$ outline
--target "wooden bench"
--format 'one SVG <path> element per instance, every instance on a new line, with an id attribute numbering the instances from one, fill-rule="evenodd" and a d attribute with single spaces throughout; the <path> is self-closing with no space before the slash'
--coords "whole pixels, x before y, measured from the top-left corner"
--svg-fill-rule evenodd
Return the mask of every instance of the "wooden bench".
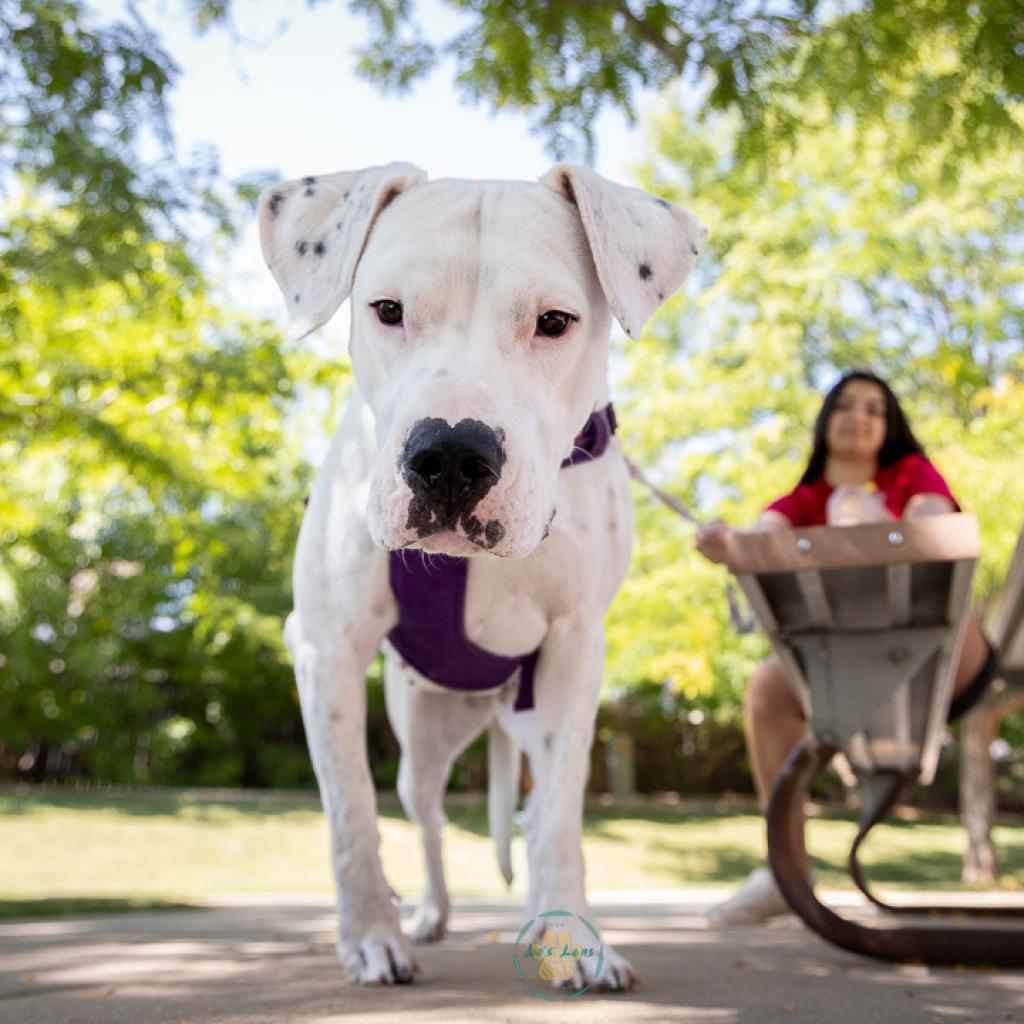
<path id="1" fill-rule="evenodd" d="M 796 913 L 824 938 L 845 948 L 882 959 L 947 964 L 1024 965 L 1024 928 L 1001 923 L 871 925 L 842 917 L 819 901 L 799 865 L 801 811 L 810 783 L 841 750 L 856 774 L 862 805 L 861 825 L 849 855 L 852 879 L 875 905 L 900 914 L 906 909 L 885 904 L 870 891 L 856 857 L 867 832 L 888 813 L 907 784 L 929 784 L 934 777 L 969 607 L 972 577 L 980 548 L 977 524 L 972 515 L 952 514 L 865 525 L 736 532 L 729 564 L 760 623 L 797 688 L 808 718 L 810 736 L 792 755 L 775 784 L 768 810 L 769 859 L 780 887 Z M 1019 545 L 1020 570 L 1005 595 L 1002 638 L 1006 638 L 1007 672 L 1024 671 L 1024 549 Z M 931 915 L 975 916 L 962 906 L 922 908 Z M 1021 908 L 995 908 L 1006 919 L 1024 913 Z"/>

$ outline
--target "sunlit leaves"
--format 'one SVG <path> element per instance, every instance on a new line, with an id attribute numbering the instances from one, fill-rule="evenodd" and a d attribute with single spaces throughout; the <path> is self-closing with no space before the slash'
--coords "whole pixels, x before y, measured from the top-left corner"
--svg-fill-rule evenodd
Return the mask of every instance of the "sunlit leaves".
<path id="1" fill-rule="evenodd" d="M 794 486 L 808 455 L 811 429 L 823 392 L 844 369 L 867 364 L 889 378 L 903 399 L 915 429 L 967 510 L 979 516 L 984 542 L 975 595 L 982 602 L 1000 582 L 1024 517 L 1024 480 L 1018 468 L 1024 446 L 1024 192 L 1024 150 L 1008 143 L 982 155 L 963 154 L 945 141 L 922 153 L 904 120 L 866 127 L 850 121 L 800 132 L 786 160 L 768 169 L 735 159 L 741 135 L 736 121 L 723 119 L 698 126 L 679 103 L 660 114 L 653 126 L 651 154 L 639 171 L 642 183 L 694 209 L 712 230 L 685 301 L 676 301 L 643 339 L 626 347 L 619 416 L 627 450 L 700 515 L 740 526 L 752 523 L 767 502 Z M 724 570 L 710 566 L 693 551 L 693 530 L 638 488 L 638 537 L 632 572 L 608 619 L 611 680 L 664 679 L 703 704 L 732 712 L 749 670 L 767 648 L 757 636 L 738 637 L 727 613 Z M 706 670 L 694 659 L 706 651 L 717 690 L 708 692 Z"/>
<path id="2" fill-rule="evenodd" d="M 1018 0 L 985 3 L 974 0 L 886 0 L 882 2 L 807 0 L 755 5 L 741 0 L 699 0 L 691 2 L 600 0 L 584 3 L 552 3 L 545 0 L 448 0 L 447 6 L 461 18 L 443 37 L 431 37 L 413 4 L 401 0 L 349 0 L 350 9 L 365 17 L 370 39 L 357 51 L 358 71 L 387 89 L 406 88 L 442 64 L 464 96 L 499 108 L 514 107 L 526 112 L 556 155 L 593 150 L 595 120 L 604 109 L 617 109 L 633 120 L 638 93 L 681 81 L 692 95 L 701 95 L 710 111 L 736 110 L 743 122 L 735 153 L 746 160 L 775 160 L 807 125 L 808 114 L 825 118 L 840 113 L 885 123 L 897 98 L 907 129 L 922 149 L 944 139 L 974 153 L 1022 131 L 1024 12 Z M 199 27 L 225 21 L 229 0 L 189 0 Z M 807 106 L 820 99 L 817 112 Z"/>
<path id="3" fill-rule="evenodd" d="M 280 628 L 289 603 L 291 557 L 310 474 L 303 449 L 301 397 L 313 385 L 344 389 L 345 370 L 322 366 L 283 342 L 275 328 L 217 304 L 175 246 L 146 240 L 145 274 L 81 287 L 41 275 L 25 279 L 0 296 L 0 449 L 6 465 L 0 507 L 0 757 L 21 759 L 20 770 L 32 776 L 87 770 L 96 779 L 229 782 L 306 781 L 300 721 Z M 42 226 L 68 214 L 35 206 L 31 218 Z"/>

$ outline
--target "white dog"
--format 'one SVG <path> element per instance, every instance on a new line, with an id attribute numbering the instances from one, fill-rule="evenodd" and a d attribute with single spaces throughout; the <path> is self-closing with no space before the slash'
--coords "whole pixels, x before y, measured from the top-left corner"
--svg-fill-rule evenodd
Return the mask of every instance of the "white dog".
<path id="1" fill-rule="evenodd" d="M 351 295 L 351 359 L 358 387 L 316 479 L 298 541 L 294 578 L 295 609 L 286 626 L 311 754 L 331 832 L 340 921 L 338 956 L 358 982 L 410 982 L 415 969 L 391 890 L 381 870 L 375 800 L 365 747 L 365 672 L 384 645 L 388 711 L 403 752 L 398 787 L 404 808 L 422 828 L 429 888 L 413 923 L 413 941 L 442 937 L 450 910 L 441 857 L 442 801 L 453 760 L 478 733 L 489 728 L 490 817 L 502 872 L 511 880 L 509 849 L 521 751 L 528 755 L 533 782 L 523 821 L 529 861 L 529 916 L 557 908 L 588 916 L 581 845 L 582 806 L 604 658 L 603 616 L 625 574 L 631 548 L 632 518 L 627 470 L 612 432 L 606 377 L 611 315 L 633 337 L 689 274 L 707 231 L 692 214 L 646 193 L 615 185 L 583 167 L 557 166 L 538 183 L 433 181 L 413 165 L 391 165 L 285 183 L 261 198 L 260 225 L 264 256 L 286 298 L 292 338 L 322 326 Z M 580 960 L 575 983 L 624 989 L 634 981 L 630 963 L 606 946 L 601 977 Z M 563 467 L 577 445 L 584 456 Z"/>

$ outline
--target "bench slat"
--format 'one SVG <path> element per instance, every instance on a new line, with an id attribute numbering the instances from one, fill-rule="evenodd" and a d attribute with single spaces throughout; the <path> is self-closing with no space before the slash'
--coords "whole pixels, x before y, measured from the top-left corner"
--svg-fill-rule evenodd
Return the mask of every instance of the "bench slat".
<path id="1" fill-rule="evenodd" d="M 790 572 L 805 570 L 924 562 L 974 560 L 980 554 L 980 538 L 976 518 L 964 513 L 911 518 L 884 523 L 839 527 L 816 527 L 796 529 L 736 530 L 732 532 L 727 565 L 736 574 Z"/>
<path id="2" fill-rule="evenodd" d="M 799 588 L 808 611 L 811 625 L 818 628 L 832 629 L 835 625 L 824 584 L 820 573 L 815 570 L 802 570 L 795 573 Z"/>
<path id="3" fill-rule="evenodd" d="M 911 596 L 912 566 L 908 564 L 888 565 L 886 572 L 886 578 L 891 624 L 897 627 L 908 625 L 911 619 Z"/>

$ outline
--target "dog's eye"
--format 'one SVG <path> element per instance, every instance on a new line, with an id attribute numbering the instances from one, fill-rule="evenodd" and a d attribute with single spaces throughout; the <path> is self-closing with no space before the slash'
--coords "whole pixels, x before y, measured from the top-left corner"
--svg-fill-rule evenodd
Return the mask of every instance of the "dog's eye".
<path id="1" fill-rule="evenodd" d="M 547 337 L 558 337 L 565 333 L 573 322 L 579 318 L 569 313 L 558 310 L 549 310 L 539 316 L 537 322 L 537 333 Z"/>
<path id="2" fill-rule="evenodd" d="M 393 300 L 382 299 L 369 304 L 376 309 L 377 317 L 382 324 L 392 326 L 401 324 L 403 319 L 403 307 L 401 303 Z"/>

